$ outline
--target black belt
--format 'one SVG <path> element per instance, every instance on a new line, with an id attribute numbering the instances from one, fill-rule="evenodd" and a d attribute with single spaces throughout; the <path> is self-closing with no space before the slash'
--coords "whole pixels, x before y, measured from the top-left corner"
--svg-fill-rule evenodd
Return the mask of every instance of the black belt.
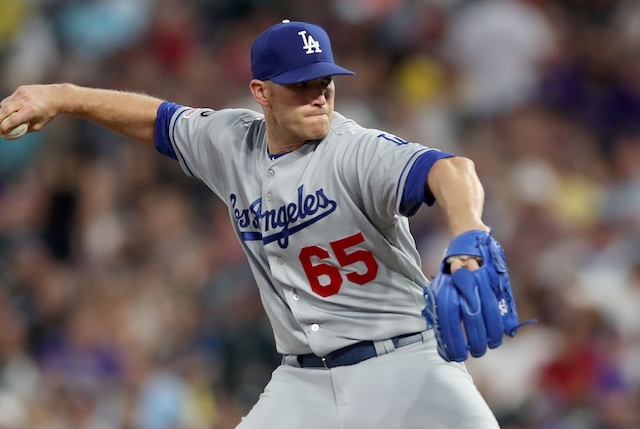
<path id="1" fill-rule="evenodd" d="M 362 341 L 334 351 L 322 357 L 312 354 L 298 355 L 297 360 L 301 367 L 306 368 L 325 368 L 329 369 L 334 367 L 352 365 L 377 356 L 376 348 L 373 341 Z M 396 349 L 422 340 L 422 333 L 411 333 L 394 337 L 390 339 L 393 343 Z"/>

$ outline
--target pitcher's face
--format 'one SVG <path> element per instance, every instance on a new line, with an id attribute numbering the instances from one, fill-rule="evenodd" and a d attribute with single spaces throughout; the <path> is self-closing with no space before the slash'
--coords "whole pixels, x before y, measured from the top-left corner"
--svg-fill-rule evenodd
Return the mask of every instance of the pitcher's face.
<path id="1" fill-rule="evenodd" d="M 321 140 L 328 134 L 334 110 L 335 90 L 335 85 L 331 77 L 327 77 L 297 84 L 285 85 L 276 84 L 271 81 L 267 81 L 270 106 L 275 124 L 286 134 L 290 134 L 299 138 L 303 143 L 310 140 Z"/>

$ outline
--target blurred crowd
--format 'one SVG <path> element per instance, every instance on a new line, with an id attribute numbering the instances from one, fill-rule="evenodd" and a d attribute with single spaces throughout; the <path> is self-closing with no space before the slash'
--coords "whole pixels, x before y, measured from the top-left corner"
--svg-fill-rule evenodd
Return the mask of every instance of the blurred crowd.
<path id="1" fill-rule="evenodd" d="M 338 63 L 357 72 L 355 77 L 338 77 L 336 109 L 366 126 L 385 129 L 406 139 L 473 158 L 487 194 L 484 218 L 504 246 L 521 319 L 538 318 L 482 358 L 468 361 L 468 368 L 504 429 L 630 429 L 640 427 L 640 1 L 630 0 L 0 0 L 0 100 L 23 84 L 59 82 L 142 92 L 190 106 L 259 108 L 250 98 L 250 44 L 260 32 L 285 18 L 319 23 L 329 31 Z M 79 119 L 58 117 L 42 131 L 13 142 L 0 142 L 0 429 L 232 429 L 257 398 L 279 360 L 257 290 L 222 203 L 204 185 L 184 175 L 177 163 L 146 147 Z M 423 207 L 411 221 L 427 276 L 434 276 L 449 237 L 439 209 Z"/>

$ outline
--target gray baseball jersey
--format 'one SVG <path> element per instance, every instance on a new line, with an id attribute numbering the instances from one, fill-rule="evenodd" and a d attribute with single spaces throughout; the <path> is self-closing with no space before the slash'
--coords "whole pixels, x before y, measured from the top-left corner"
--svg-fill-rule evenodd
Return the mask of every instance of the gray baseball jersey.
<path id="1" fill-rule="evenodd" d="M 269 156 L 263 115 L 249 110 L 231 109 L 216 111 L 183 107 L 166 103 L 159 111 L 166 111 L 162 131 L 168 136 L 169 152 L 176 157 L 187 174 L 201 179 L 226 203 L 237 235 L 248 257 L 261 294 L 261 298 L 273 328 L 278 351 L 283 354 L 315 353 L 320 356 L 358 341 L 387 339 L 402 334 L 424 330 L 422 287 L 427 284 L 406 217 L 401 215 L 401 198 L 409 170 L 420 155 L 427 154 L 435 160 L 448 154 L 397 138 L 378 130 L 366 129 L 335 112 L 329 135 L 322 141 L 309 142 L 296 151 L 277 157 Z"/>
<path id="2" fill-rule="evenodd" d="M 422 203 L 432 203 L 433 197 L 424 193 L 425 178 L 434 162 L 450 154 L 409 142 L 378 130 L 365 129 L 335 112 L 329 134 L 321 141 L 311 141 L 295 151 L 277 157 L 269 154 L 263 115 L 245 109 L 194 109 L 165 102 L 159 109 L 156 124 L 156 146 L 159 151 L 178 160 L 186 173 L 202 180 L 227 204 L 234 229 L 248 258 L 274 332 L 278 351 L 285 355 L 257 403 L 239 425 L 237 429 L 282 428 L 405 429 L 427 427 L 433 429 L 497 429 L 499 425 L 462 364 L 446 362 L 438 356 L 434 334 L 426 329 L 422 288 L 426 283 L 406 216 L 415 212 Z M 324 355 L 360 341 L 373 341 L 377 358 L 320 371 L 301 366 L 300 355 Z M 402 345 L 397 336 L 415 332 L 409 345 Z"/>

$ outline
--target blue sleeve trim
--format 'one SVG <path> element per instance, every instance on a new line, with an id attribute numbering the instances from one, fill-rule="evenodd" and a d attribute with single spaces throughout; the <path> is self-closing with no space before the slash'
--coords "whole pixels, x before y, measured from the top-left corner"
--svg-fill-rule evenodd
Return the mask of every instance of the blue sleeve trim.
<path id="1" fill-rule="evenodd" d="M 161 153 L 177 161 L 178 159 L 170 139 L 169 129 L 172 117 L 179 110 L 184 106 L 182 106 L 171 102 L 165 101 L 158 108 L 155 124 L 155 148 Z"/>
<path id="2" fill-rule="evenodd" d="M 435 198 L 431 192 L 425 192 L 427 178 L 430 170 L 437 160 L 454 156 L 450 153 L 434 150 L 429 150 L 420 155 L 413 164 L 406 178 L 400 206 L 400 214 L 407 216 L 415 215 L 421 204 L 426 204 L 430 206 L 434 204 Z"/>

